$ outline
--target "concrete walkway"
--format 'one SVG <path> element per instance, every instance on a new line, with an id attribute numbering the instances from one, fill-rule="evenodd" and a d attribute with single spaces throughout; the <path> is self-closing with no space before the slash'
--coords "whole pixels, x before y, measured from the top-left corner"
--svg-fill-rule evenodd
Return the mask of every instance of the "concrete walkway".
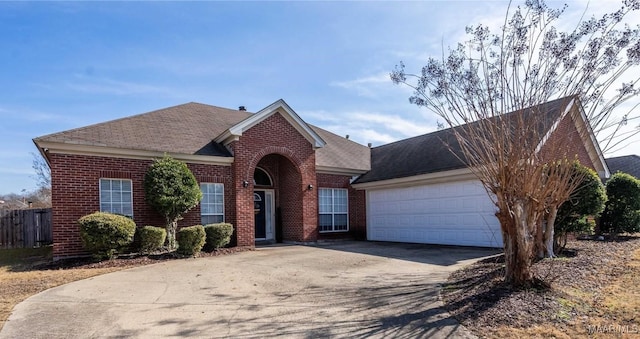
<path id="1" fill-rule="evenodd" d="M 315 246 L 274 246 L 227 256 L 178 260 L 125 270 L 72 283 L 45 291 L 17 305 L 0 334 L 0 338 L 130 338 L 186 337 L 195 338 L 231 337 L 253 338 L 276 337 L 308 338 L 327 337 L 369 338 L 373 337 L 438 338 L 469 338 L 468 332 L 439 307 L 439 286 L 453 270 L 496 252 L 483 249 L 363 242 L 341 242 Z"/>

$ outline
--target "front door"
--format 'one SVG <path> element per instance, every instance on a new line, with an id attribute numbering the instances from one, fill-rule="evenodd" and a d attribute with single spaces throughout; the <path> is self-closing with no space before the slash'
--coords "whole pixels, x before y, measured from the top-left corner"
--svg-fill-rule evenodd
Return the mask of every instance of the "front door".
<path id="1" fill-rule="evenodd" d="M 266 222 L 265 195 L 265 191 L 254 191 L 254 202 L 255 224 L 255 237 L 258 241 L 258 239 L 266 239 Z"/>
<path id="2" fill-rule="evenodd" d="M 273 228 L 274 222 L 274 217 L 273 190 L 254 190 L 254 202 L 255 224 L 255 240 L 270 240 L 274 239 Z"/>

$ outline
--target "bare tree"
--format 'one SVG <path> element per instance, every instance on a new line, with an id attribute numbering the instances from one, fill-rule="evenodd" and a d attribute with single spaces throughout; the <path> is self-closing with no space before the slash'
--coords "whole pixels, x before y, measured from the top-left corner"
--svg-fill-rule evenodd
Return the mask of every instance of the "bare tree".
<path id="1" fill-rule="evenodd" d="M 31 152 L 33 158 L 32 163 L 32 167 L 35 172 L 35 178 L 38 187 L 43 188 L 41 187 L 46 187 L 51 188 L 51 173 L 49 165 L 41 155 Z"/>
<path id="2" fill-rule="evenodd" d="M 33 159 L 32 163 L 32 167 L 35 172 L 35 178 L 38 188 L 33 193 L 37 199 L 40 204 L 48 207 L 51 206 L 51 173 L 49 165 L 41 155 L 35 153 L 31 153 Z"/>
<path id="3" fill-rule="evenodd" d="M 571 180 L 571 163 L 577 152 L 570 146 L 593 132 L 604 146 L 610 150 L 638 131 L 622 132 L 624 123 L 638 118 L 629 112 L 617 117 L 613 110 L 640 93 L 635 87 L 640 79 L 636 76 L 628 81 L 629 71 L 640 63 L 640 49 L 639 28 L 623 24 L 625 16 L 640 8 L 640 0 L 626 0 L 620 10 L 597 18 L 582 18 L 575 28 L 565 33 L 556 27 L 565 10 L 550 9 L 543 1 L 527 0 L 523 7 L 508 8 L 501 32 L 491 35 L 490 28 L 481 25 L 467 28 L 471 41 L 443 52 L 442 58 L 429 58 L 419 75 L 406 73 L 402 62 L 391 74 L 392 81 L 410 86 L 415 90 L 410 102 L 431 109 L 449 125 L 461 152 L 458 156 L 467 164 L 482 183 L 497 207 L 496 215 L 500 223 L 506 261 L 505 280 L 516 286 L 528 286 L 535 282 L 530 267 L 537 253 L 553 256 L 553 225 L 558 208 L 576 188 L 578 180 Z M 562 120 L 581 116 L 589 122 L 574 133 L 548 135 Z"/>

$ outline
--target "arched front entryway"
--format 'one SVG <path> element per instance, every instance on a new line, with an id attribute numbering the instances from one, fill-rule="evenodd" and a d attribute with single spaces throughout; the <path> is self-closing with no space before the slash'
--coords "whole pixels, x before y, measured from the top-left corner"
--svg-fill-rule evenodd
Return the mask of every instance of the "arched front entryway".
<path id="1" fill-rule="evenodd" d="M 269 146 L 251 152 L 251 157 L 242 157 L 246 150 L 236 147 L 235 161 L 232 169 L 235 179 L 235 210 L 236 236 L 238 246 L 254 246 L 256 241 L 313 242 L 317 240 L 318 204 L 315 165 L 315 153 L 294 152 L 287 147 L 277 146 Z M 256 214 L 260 219 L 264 214 L 265 224 L 270 221 L 272 226 L 265 225 L 264 232 L 262 228 L 262 221 L 258 219 L 260 230 L 256 226 Z M 272 204 L 273 214 L 270 214 L 268 202 Z M 262 208 L 266 209 L 263 215 Z"/>
<path id="2" fill-rule="evenodd" d="M 305 237 L 303 227 L 304 223 L 303 208 L 305 198 L 303 188 L 302 174 L 296 165 L 288 158 L 279 154 L 269 154 L 260 159 L 253 173 L 254 227 L 255 241 L 260 242 L 305 241 Z"/>

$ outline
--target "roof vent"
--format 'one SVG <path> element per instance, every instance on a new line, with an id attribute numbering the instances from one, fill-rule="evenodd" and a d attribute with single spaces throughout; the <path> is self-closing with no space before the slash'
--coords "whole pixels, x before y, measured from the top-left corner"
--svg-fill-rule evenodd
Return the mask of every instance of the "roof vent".
<path id="1" fill-rule="evenodd" d="M 246 110 L 245 106 L 239 106 L 238 110 L 241 111 L 246 111 Z"/>
<path id="2" fill-rule="evenodd" d="M 349 135 L 348 134 L 344 137 L 347 139 L 349 139 Z"/>
<path id="3" fill-rule="evenodd" d="M 372 147 L 372 143 L 368 143 L 368 147 L 371 148 Z"/>

